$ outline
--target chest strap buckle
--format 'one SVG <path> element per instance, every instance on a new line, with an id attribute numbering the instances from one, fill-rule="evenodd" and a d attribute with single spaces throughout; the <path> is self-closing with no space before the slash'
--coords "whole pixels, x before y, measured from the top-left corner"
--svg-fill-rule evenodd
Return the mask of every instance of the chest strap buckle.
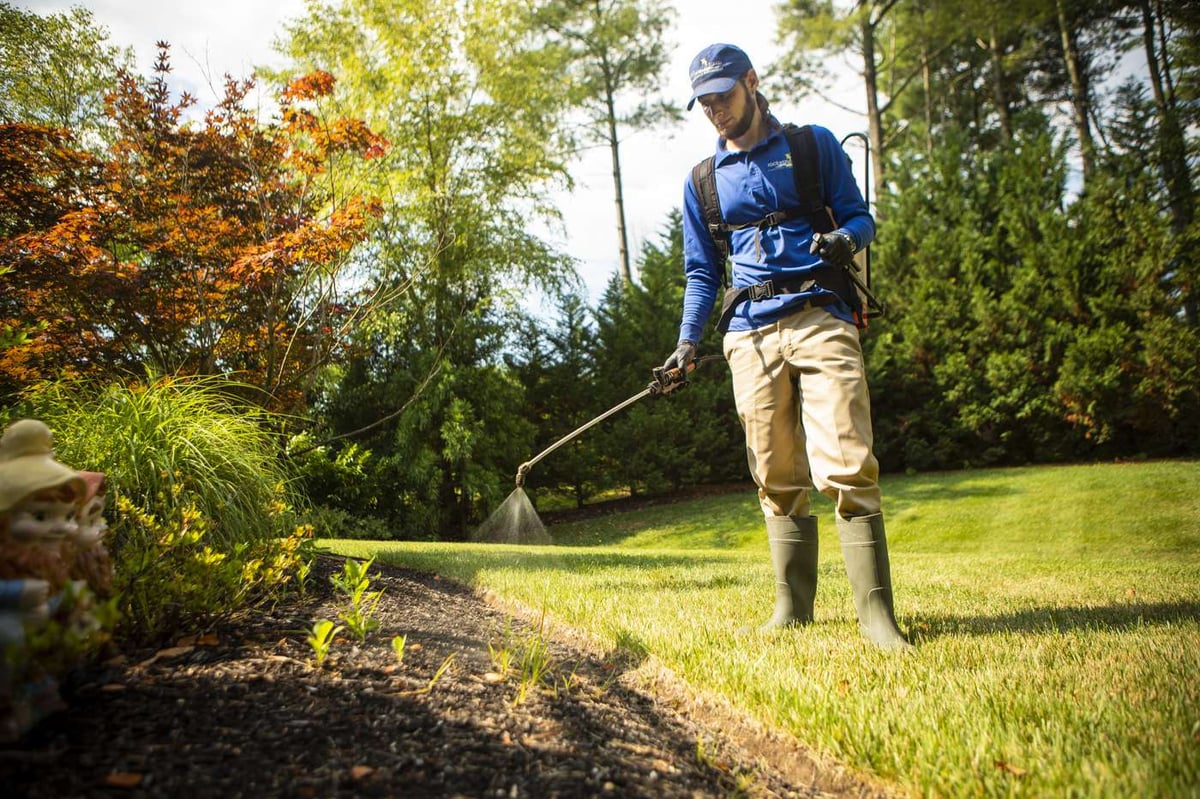
<path id="1" fill-rule="evenodd" d="M 749 291 L 749 298 L 752 302 L 771 298 L 776 294 L 773 281 L 769 279 L 760 283 L 754 284 L 748 287 Z"/>

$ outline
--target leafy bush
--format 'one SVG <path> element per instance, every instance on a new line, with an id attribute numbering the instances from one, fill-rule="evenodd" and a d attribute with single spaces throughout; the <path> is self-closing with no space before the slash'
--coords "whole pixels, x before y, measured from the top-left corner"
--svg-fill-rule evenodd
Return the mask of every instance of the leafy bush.
<path id="1" fill-rule="evenodd" d="M 371 451 L 351 442 L 340 447 L 316 444 L 308 433 L 301 433 L 288 440 L 286 451 L 289 466 L 304 494 L 315 505 L 331 508 L 350 509 L 358 515 L 369 515 L 375 513 L 378 506 L 378 493 L 371 481 L 374 459 Z"/>
<path id="2" fill-rule="evenodd" d="M 297 582 L 303 571 L 304 549 L 312 528 L 298 524 L 286 474 L 274 454 L 279 450 L 263 413 L 241 406 L 225 392 L 231 384 L 218 378 L 164 378 L 142 384 L 99 387 L 66 382 L 38 386 L 9 417 L 28 416 L 42 420 L 54 430 L 57 459 L 75 468 L 106 472 L 110 490 L 106 513 L 111 527 L 107 541 L 115 566 L 115 585 L 122 615 L 118 636 L 144 641 L 164 639 L 184 628 L 201 626 Z"/>
<path id="3" fill-rule="evenodd" d="M 374 516 L 359 516 L 340 509 L 323 506 L 314 506 L 308 517 L 314 531 L 314 538 L 332 538 L 378 540 L 393 540 L 399 538 L 391 526 L 384 520 Z"/>

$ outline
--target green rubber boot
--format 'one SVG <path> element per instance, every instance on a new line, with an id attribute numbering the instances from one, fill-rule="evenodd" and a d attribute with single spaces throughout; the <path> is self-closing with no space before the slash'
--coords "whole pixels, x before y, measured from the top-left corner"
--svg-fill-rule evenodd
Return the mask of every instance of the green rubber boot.
<path id="1" fill-rule="evenodd" d="M 817 580 L 818 542 L 817 517 L 782 516 L 766 518 L 769 545 L 776 581 L 776 601 L 774 615 L 761 629 L 768 630 L 812 623 Z"/>
<path id="2" fill-rule="evenodd" d="M 837 518 L 840 541 L 862 634 L 879 647 L 888 650 L 905 650 L 913 648 L 898 628 L 894 614 L 889 562 L 883 518 L 880 513 L 851 519 Z"/>

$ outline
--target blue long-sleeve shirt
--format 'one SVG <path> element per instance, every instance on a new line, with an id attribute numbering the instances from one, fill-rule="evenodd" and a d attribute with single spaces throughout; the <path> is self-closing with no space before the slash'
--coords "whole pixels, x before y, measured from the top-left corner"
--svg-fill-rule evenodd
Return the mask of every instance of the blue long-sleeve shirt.
<path id="1" fill-rule="evenodd" d="M 789 149 L 782 127 L 775 125 L 772 133 L 747 152 L 729 151 L 723 138 L 718 141 L 715 162 L 715 181 L 725 222 L 733 225 L 759 220 L 773 211 L 793 209 L 799 205 Z M 800 217 L 766 229 L 751 227 L 731 232 L 732 287 L 739 288 L 771 279 L 792 278 L 807 279 L 807 274 L 822 263 L 818 255 L 809 252 L 814 231 L 806 217 Z M 708 231 L 703 211 L 689 174 L 685 184 L 683 220 L 685 274 L 687 279 L 679 338 L 698 342 L 722 286 L 724 266 Z M 840 230 L 850 235 L 859 251 L 874 239 L 875 226 L 840 143 L 828 129 L 813 125 L 826 202 Z M 814 293 L 830 293 L 822 288 L 807 293 L 782 295 L 759 301 L 741 303 L 729 325 L 731 331 L 756 329 L 798 310 Z M 849 307 L 840 299 L 824 307 L 840 318 L 853 322 Z"/>

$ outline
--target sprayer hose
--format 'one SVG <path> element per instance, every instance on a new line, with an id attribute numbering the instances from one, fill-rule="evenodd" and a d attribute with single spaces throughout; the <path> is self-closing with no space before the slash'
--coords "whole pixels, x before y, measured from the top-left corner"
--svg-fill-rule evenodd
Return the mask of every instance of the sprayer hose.
<path id="1" fill-rule="evenodd" d="M 640 392 L 630 397 L 621 403 L 589 421 L 556 442 L 519 467 L 517 474 L 516 483 L 519 488 L 523 485 L 525 477 L 538 462 L 565 444 L 573 440 L 592 427 L 627 407 L 656 392 L 656 388 L 653 384 Z M 715 361 L 724 361 L 724 355 L 709 355 L 694 359 L 691 371 L 703 364 Z"/>
<path id="2" fill-rule="evenodd" d="M 521 465 L 521 471 L 527 473 L 534 465 L 557 449 L 580 435 L 603 420 L 652 393 L 652 388 L 647 388 L 616 406 L 589 421 L 559 440 L 527 462 Z"/>

